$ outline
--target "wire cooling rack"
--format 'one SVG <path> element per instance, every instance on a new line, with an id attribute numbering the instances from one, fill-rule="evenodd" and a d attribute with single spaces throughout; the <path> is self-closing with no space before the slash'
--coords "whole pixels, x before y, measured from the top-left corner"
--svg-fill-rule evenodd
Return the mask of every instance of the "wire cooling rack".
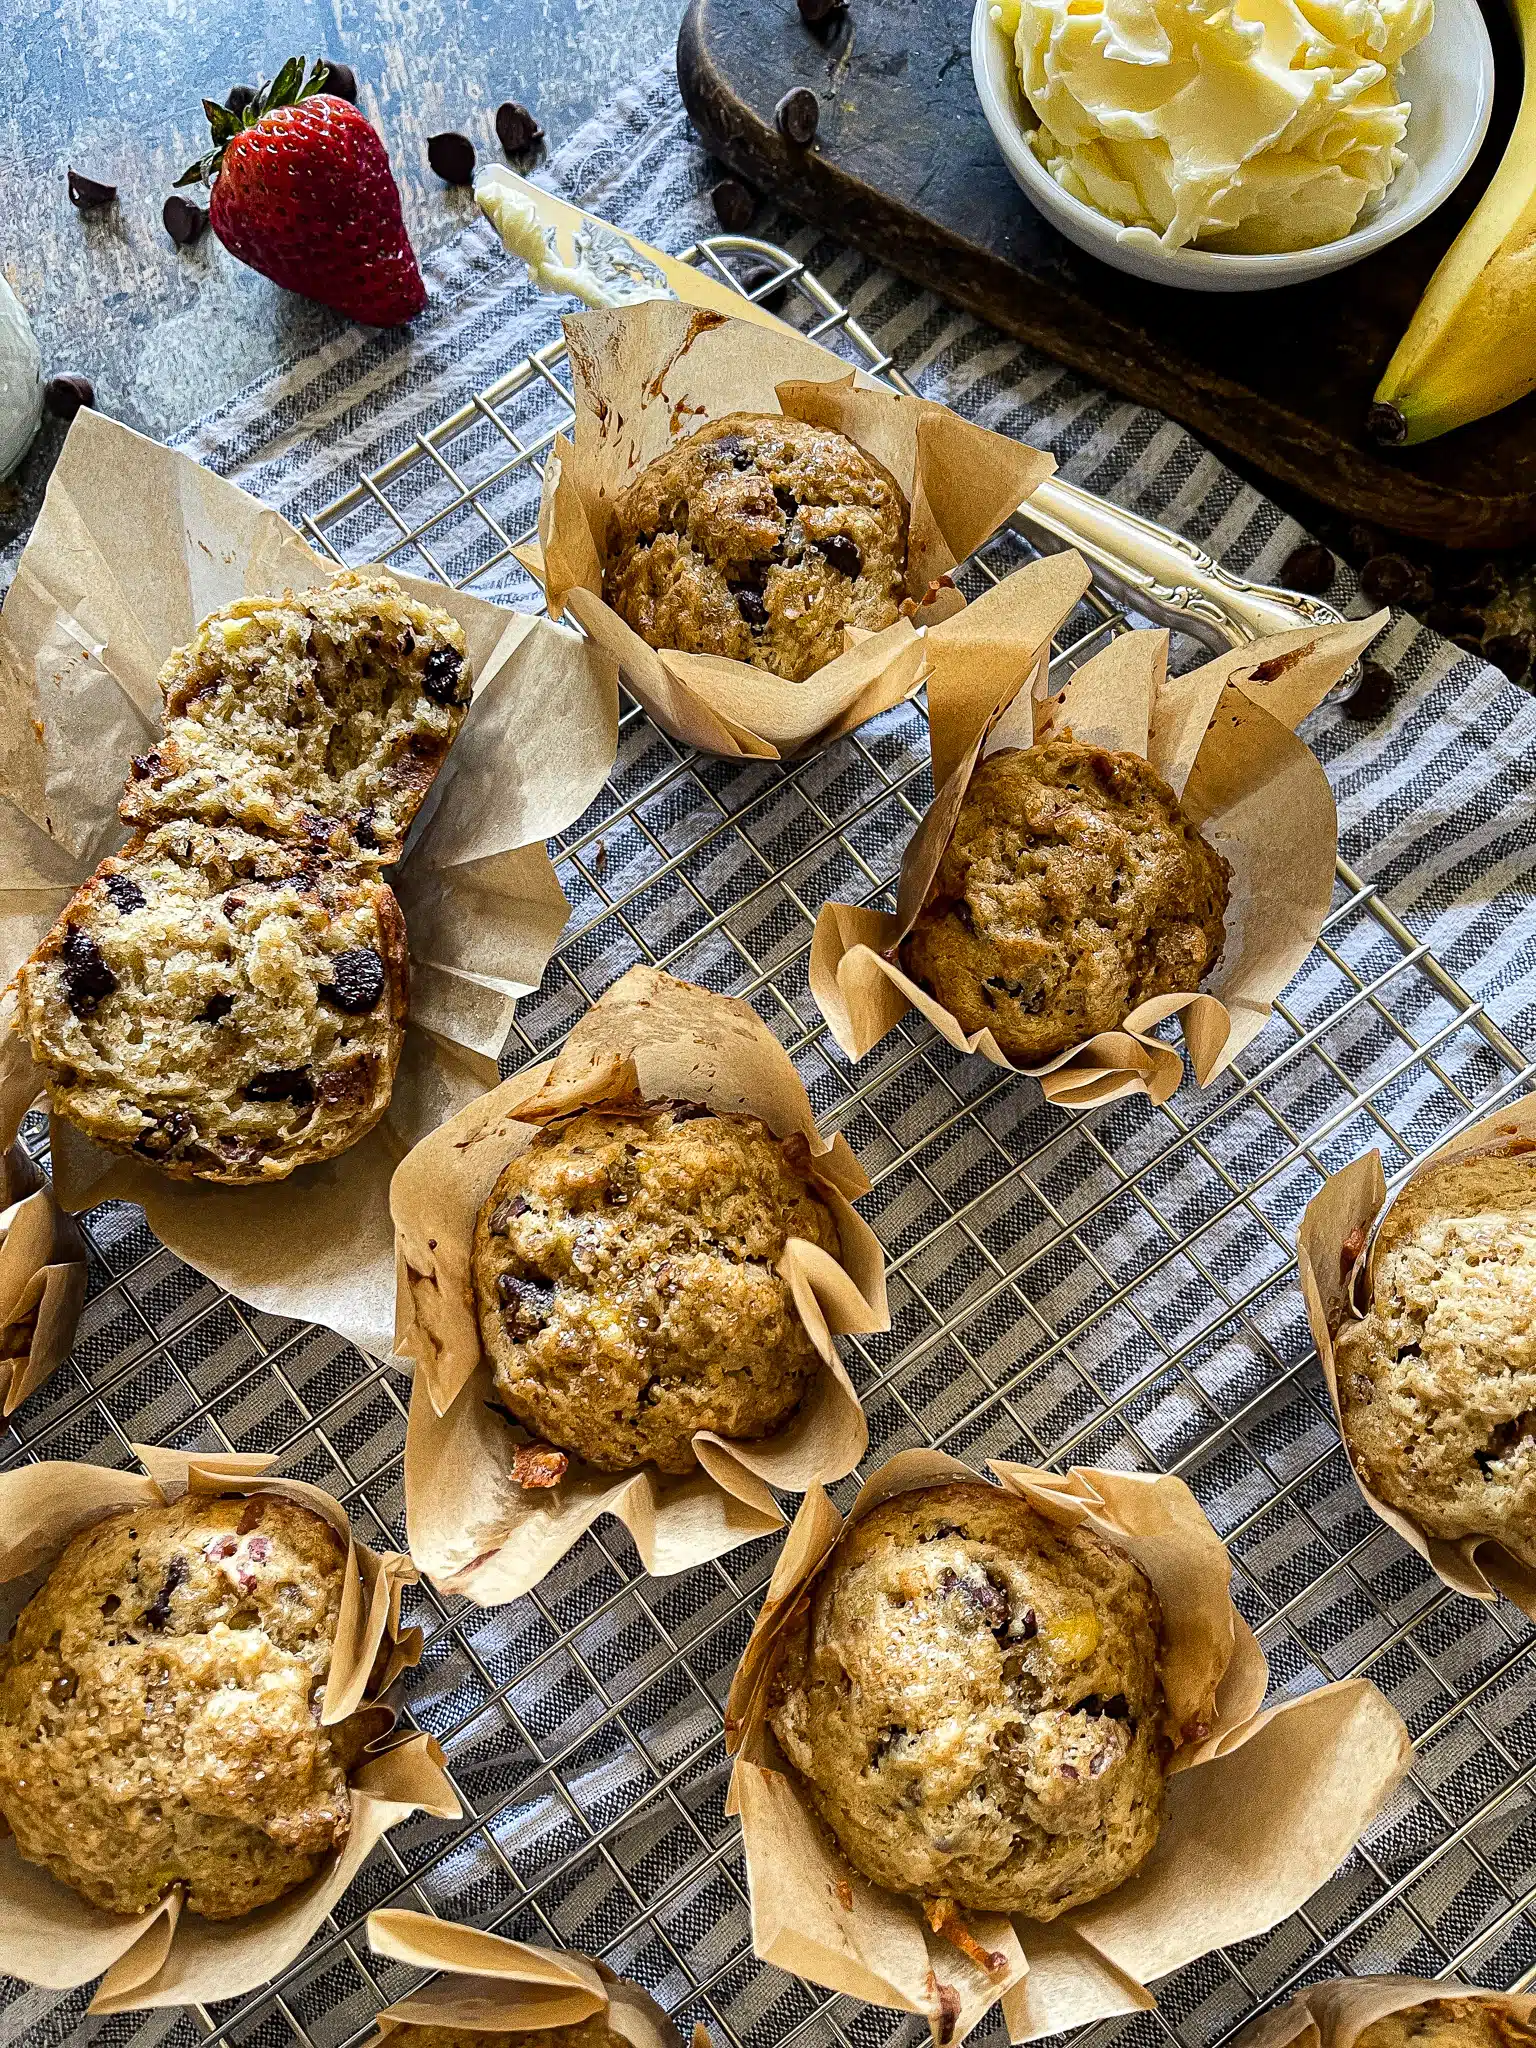
<path id="1" fill-rule="evenodd" d="M 812 918 L 827 896 L 889 902 L 901 848 L 930 796 L 921 709 L 907 704 L 793 768 L 692 756 L 628 707 L 612 776 L 591 812 L 552 848 L 575 915 L 541 989 L 521 1006 L 505 1068 L 546 1056 L 588 1004 L 637 959 L 751 1000 L 791 1051 L 824 1127 L 844 1131 L 875 1183 L 863 1206 L 889 1254 L 892 1332 L 843 1344 L 871 1422 L 870 1465 L 911 1444 L 937 1444 L 966 1458 L 1155 1467 L 1186 1478 L 1233 1553 L 1235 1596 L 1265 1648 L 1277 1697 L 1364 1672 L 1394 1700 L 1416 1738 L 1413 1771 L 1342 1870 L 1285 1924 L 1162 1981 L 1157 2012 L 1088 2029 L 1084 2043 L 1210 2048 L 1297 1982 L 1342 1971 L 1399 1970 L 1513 1986 L 1536 1976 L 1536 1654 L 1520 1612 L 1457 1598 L 1365 1510 L 1338 1441 L 1294 1286 L 1291 1245 L 1302 1208 L 1325 1174 L 1374 1144 L 1395 1176 L 1455 1127 L 1522 1091 L 1533 1067 L 1367 886 L 1342 865 L 1324 933 L 1263 1034 L 1213 1089 L 1071 1116 L 910 1020 L 853 1066 L 821 1027 L 805 981 Z M 406 1719 L 438 1736 L 466 1809 L 461 1823 L 414 1820 L 385 1839 L 300 1962 L 241 2003 L 84 2022 L 84 2001 L 4 1981 L 0 2038 L 351 2048 L 414 1974 L 369 1956 L 362 1917 L 389 1902 L 600 1955 L 730 2048 L 917 2046 L 922 2023 L 824 1993 L 754 1961 L 737 1829 L 726 1819 L 721 1707 L 778 1545 L 765 1540 L 672 1580 L 647 1579 L 621 1527 L 602 1522 L 530 1597 L 488 1613 L 415 1588 L 407 1612 L 427 1630 L 424 1660 L 403 1686 Z M 134 1440 L 260 1452 L 340 1496 L 365 1539 L 401 1543 L 406 1380 L 325 1333 L 240 1306 L 157 1245 L 137 1209 L 109 1203 L 88 1216 L 93 1289 L 72 1361 L 13 1418 L 2 1453 L 128 1464 Z M 309 521 L 311 539 L 341 561 L 383 558 L 528 604 L 537 601 L 511 550 L 532 529 L 540 457 L 570 415 L 557 340 Z M 868 369 L 896 371 L 817 278 L 768 245 L 724 237 L 690 253 Z M 1069 623 L 1068 665 L 1126 622 L 1096 596 Z M 1023 552 L 1006 533 L 967 574 L 1002 574 Z M 977 2040 L 1002 2042 L 995 2014 Z"/>

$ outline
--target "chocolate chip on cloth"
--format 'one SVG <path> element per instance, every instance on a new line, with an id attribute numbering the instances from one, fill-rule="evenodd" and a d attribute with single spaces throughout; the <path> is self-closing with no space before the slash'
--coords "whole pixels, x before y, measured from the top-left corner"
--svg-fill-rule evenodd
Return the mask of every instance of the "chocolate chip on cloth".
<path id="1" fill-rule="evenodd" d="M 183 817 L 311 840 L 333 852 L 393 860 L 466 714 L 472 683 L 462 630 L 450 613 L 417 600 L 384 571 L 348 572 L 310 590 L 242 600 L 204 619 L 191 643 L 172 654 L 161 673 L 165 734 L 155 751 L 137 762 L 119 810 L 127 823 L 144 828 Z"/>
<path id="2" fill-rule="evenodd" d="M 1085 1528 L 1059 1527 L 1024 1502 L 980 1481 L 898 1493 L 851 1524 L 780 1639 L 767 1714 L 784 1754 L 849 1861 L 872 1882 L 909 1895 L 1048 1920 L 1113 1890 L 1143 1863 L 1157 1840 L 1164 1809 L 1165 1740 L 1158 1601 L 1138 1565 Z"/>
<path id="3" fill-rule="evenodd" d="M 993 753 L 977 765 L 919 918 L 900 946 L 900 965 L 950 1011 L 968 1034 L 989 1029 L 1005 1057 L 1024 1066 L 1042 1062 L 1121 1022 L 1136 1005 L 1158 994 L 1196 990 L 1222 952 L 1229 883 L 1228 867 L 1185 816 L 1171 790 L 1142 757 L 1067 740 Z"/>
<path id="4" fill-rule="evenodd" d="M 481 1338 L 493 1368 L 496 1399 L 537 1439 L 605 1471 L 628 1471 L 648 1462 L 675 1474 L 696 1470 L 693 1433 L 706 1429 L 736 1439 L 768 1435 L 792 1413 L 822 1363 L 777 1266 L 791 1235 L 839 1253 L 837 1225 L 789 1141 L 781 1142 L 754 1115 L 710 1113 L 688 1103 L 586 1110 L 548 1129 L 504 1169 L 478 1215 L 471 1263 Z"/>
<path id="5" fill-rule="evenodd" d="M 1536 1157 L 1472 1156 L 1430 1165 L 1412 1179 L 1385 1215 L 1372 1252 L 1370 1297 L 1365 1318 L 1343 1324 L 1335 1348 L 1342 1431 L 1368 1488 L 1430 1536 L 1449 1541 L 1483 1535 L 1495 1538 L 1528 1568 L 1536 1569 Z"/>
<path id="6" fill-rule="evenodd" d="M 0 1656 L 0 1808 L 19 1853 L 107 1912 L 139 1914 L 179 1886 L 191 1912 L 219 1921 L 247 1913 L 310 1879 L 345 1841 L 351 1824 L 347 1775 L 360 1753 L 365 1730 L 358 1719 L 325 1728 L 318 1718 L 342 1599 L 347 1553 L 331 1524 L 304 1506 L 279 1497 L 227 1498 L 193 1493 L 172 1504 L 117 1511 L 73 1537 L 22 1614 Z"/>
<path id="7" fill-rule="evenodd" d="M 602 594 L 650 647 L 724 656 L 767 669 L 786 680 L 802 681 L 842 653 L 846 625 L 877 631 L 897 620 L 905 593 L 908 506 L 890 472 L 845 437 L 828 429 L 776 415 L 732 414 L 710 422 L 650 463 L 616 500 Z"/>
<path id="8" fill-rule="evenodd" d="M 44 1075 L 52 1107 L 98 1143 L 150 1161 L 173 1177 L 241 1184 L 282 1178 L 301 1165 L 333 1157 L 364 1136 L 386 1109 L 403 1038 L 408 972 L 403 919 L 392 892 L 376 874 L 236 829 L 181 823 L 138 837 L 87 879 L 17 978 L 17 1024 Z"/>

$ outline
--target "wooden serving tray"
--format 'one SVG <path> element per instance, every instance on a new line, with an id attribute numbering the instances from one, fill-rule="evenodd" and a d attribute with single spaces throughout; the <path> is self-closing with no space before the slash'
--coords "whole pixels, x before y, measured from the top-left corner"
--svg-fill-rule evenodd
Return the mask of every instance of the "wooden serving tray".
<path id="1" fill-rule="evenodd" d="M 937 293 L 1133 399 L 1155 406 L 1256 469 L 1346 512 L 1443 545 L 1495 547 L 1536 540 L 1536 397 L 1415 450 L 1389 454 L 1371 447 L 1360 431 L 1373 388 L 1434 268 L 1497 166 L 1519 97 L 1521 65 L 1512 30 L 1496 0 L 1488 6 L 1500 81 L 1489 141 L 1458 193 L 1419 228 L 1360 265 L 1308 284 L 1252 294 L 1204 294 L 1141 283 L 1078 251 L 1036 213 L 1009 175 L 978 106 L 969 65 L 969 0 L 855 0 L 821 32 L 805 27 L 792 0 L 690 0 L 677 48 L 682 95 L 706 146 L 751 183 Z M 817 90 L 822 109 L 816 145 L 799 151 L 779 135 L 773 106 L 797 84 Z"/>

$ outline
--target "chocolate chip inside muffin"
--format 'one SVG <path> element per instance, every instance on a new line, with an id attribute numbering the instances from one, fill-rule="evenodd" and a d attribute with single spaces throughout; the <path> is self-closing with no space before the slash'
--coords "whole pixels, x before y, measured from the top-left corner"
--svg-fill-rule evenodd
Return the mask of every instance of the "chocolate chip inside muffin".
<path id="1" fill-rule="evenodd" d="M 191 1911 L 214 1920 L 245 1914 L 309 1880 L 347 1839 L 351 1814 L 347 1775 L 362 1750 L 362 1722 L 322 1727 L 320 1714 L 343 1591 L 346 1548 L 325 1519 L 283 1498 L 217 1498 L 191 1493 L 173 1505 L 115 1512 L 71 1539 L 0 1653 L 0 1808 L 21 1853 L 106 1912 L 140 1914 L 179 1885 Z"/>
<path id="2" fill-rule="evenodd" d="M 412 2023 L 399 2038 L 399 2048 L 632 2048 L 631 2042 L 611 2025 L 605 2012 L 560 2026 L 511 2031 L 458 2028 L 435 2024 L 423 2025 Z"/>
<path id="3" fill-rule="evenodd" d="M 119 810 L 128 823 L 143 827 L 178 819 L 237 824 L 307 842 L 318 849 L 365 858 L 394 859 L 468 709 L 472 682 L 462 629 L 448 612 L 413 598 L 386 572 L 345 572 L 310 591 L 240 600 L 205 619 L 191 642 L 171 655 L 159 679 L 165 699 L 163 739 L 137 761 Z"/>
<path id="4" fill-rule="evenodd" d="M 1450 1996 L 1410 2007 L 1371 2022 L 1357 2037 L 1356 2048 L 1536 2048 L 1536 2030 L 1504 2001 Z"/>
<path id="5" fill-rule="evenodd" d="M 780 1642 L 768 1717 L 785 1755 L 850 1863 L 878 1885 L 926 1899 L 1047 1920 L 1109 1892 L 1142 1865 L 1157 1840 L 1164 1808 L 1163 1693 L 1158 1669 L 1160 1616 L 1156 1597 L 1138 1566 L 1088 1531 L 1050 1524 L 1024 1502 L 980 1481 L 899 1493 L 850 1524 Z"/>
<path id="6" fill-rule="evenodd" d="M 804 1139 L 781 1142 L 756 1116 L 714 1114 L 697 1104 L 667 1104 L 585 1111 L 549 1129 L 502 1171 L 478 1218 L 473 1247 L 473 1278 L 482 1339 L 493 1366 L 497 1399 L 535 1436 L 602 1470 L 626 1471 L 648 1462 L 675 1474 L 694 1470 L 693 1434 L 708 1429 L 728 1438 L 762 1437 L 789 1418 L 821 1362 L 777 1267 L 792 1236 L 838 1253 L 836 1220 L 809 1177 Z"/>
<path id="7" fill-rule="evenodd" d="M 804 680 L 844 651 L 844 625 L 876 630 L 895 622 L 905 591 L 908 508 L 900 487 L 886 469 L 839 433 L 784 417 L 732 414 L 707 424 L 649 464 L 616 500 L 604 579 L 604 598 L 650 646 L 727 657 L 762 667 L 787 680 Z"/>
<path id="8" fill-rule="evenodd" d="M 978 763 L 924 906 L 898 955 L 906 972 L 950 1011 L 968 1034 L 988 1028 L 1007 1059 L 1027 1066 L 1049 1059 L 1097 1033 L 1117 1027 L 1134 1007 L 1155 995 L 1196 990 L 1221 955 L 1229 882 L 1227 863 L 1201 836 L 1165 783 L 1142 757 L 1066 740 L 994 753 Z"/>
<path id="9" fill-rule="evenodd" d="M 1450 1540 L 1471 1536 L 1492 1536 L 1529 1567 L 1536 1569 L 1536 1155 L 1466 1157 L 1429 1167 L 1412 1180 L 1385 1216 L 1373 1253 L 1370 1302 L 1364 1320 L 1346 1322 L 1336 1337 L 1336 1372 L 1344 1435 L 1361 1474 L 1377 1497 L 1407 1514 L 1426 1534 Z"/>
<path id="10" fill-rule="evenodd" d="M 81 888 L 17 978 L 17 1023 L 45 1076 L 52 1107 L 102 1145 L 131 1152 L 174 1177 L 245 1183 L 281 1178 L 303 1164 L 333 1157 L 365 1135 L 387 1107 L 403 1039 L 408 969 L 403 919 L 393 894 L 378 875 L 231 827 L 164 826 L 107 860 Z"/>

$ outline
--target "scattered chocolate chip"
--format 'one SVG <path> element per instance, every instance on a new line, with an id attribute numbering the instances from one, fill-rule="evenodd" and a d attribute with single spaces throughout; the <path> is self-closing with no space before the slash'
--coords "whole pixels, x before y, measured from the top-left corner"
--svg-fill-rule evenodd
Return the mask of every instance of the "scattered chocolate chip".
<path id="1" fill-rule="evenodd" d="M 212 995 L 194 1020 L 212 1025 L 216 1025 L 229 1015 L 234 1006 L 234 997 L 224 991 Z"/>
<path id="2" fill-rule="evenodd" d="M 862 570 L 862 555 L 856 543 L 846 535 L 834 534 L 816 542 L 817 547 L 832 568 L 839 573 L 851 579 L 857 578 Z"/>
<path id="3" fill-rule="evenodd" d="M 83 1017 L 92 1013 L 101 1001 L 118 987 L 118 978 L 108 966 L 98 944 L 78 926 L 68 926 L 62 946 L 64 991 L 69 1008 L 76 1016 Z"/>
<path id="4" fill-rule="evenodd" d="M 142 889 L 127 874 L 113 873 L 103 878 L 105 891 L 120 914 L 127 915 L 143 907 L 146 899 Z"/>
<path id="5" fill-rule="evenodd" d="M 333 979 L 319 986 L 318 992 L 322 999 L 349 1014 L 362 1014 L 372 1009 L 381 997 L 385 984 L 385 969 L 379 954 L 371 948 L 361 947 L 346 950 L 337 956 L 333 964 Z"/>
<path id="6" fill-rule="evenodd" d="M 143 1611 L 141 1619 L 145 1625 L 156 1631 L 164 1631 L 170 1622 L 170 1603 L 175 1590 L 187 1581 L 189 1574 L 188 1558 L 178 1551 L 171 1557 L 164 1582 L 155 1597 Z"/>
<path id="7" fill-rule="evenodd" d="M 49 378 L 44 387 L 44 401 L 46 409 L 52 417 L 71 422 L 82 408 L 94 408 L 94 390 L 90 381 L 79 373 L 66 373 Z"/>
<path id="8" fill-rule="evenodd" d="M 1031 1607 L 1014 1623 L 1010 1633 L 1016 1634 L 1020 1640 L 1032 1640 L 1038 1635 L 1038 1624 L 1035 1612 Z"/>
<path id="9" fill-rule="evenodd" d="M 797 0 L 797 7 L 801 19 L 808 27 L 820 27 L 832 17 L 846 10 L 847 0 Z"/>
<path id="10" fill-rule="evenodd" d="M 160 756 L 156 750 L 143 755 L 131 757 L 131 779 L 136 780 L 145 779 L 158 771 L 160 767 Z"/>
<path id="11" fill-rule="evenodd" d="M 1378 604 L 1402 604 L 1413 592 L 1417 578 L 1414 565 L 1400 554 L 1388 553 L 1374 556 L 1365 563 L 1360 575 L 1361 589 L 1367 598 Z"/>
<path id="12" fill-rule="evenodd" d="M 1375 403 L 1368 409 L 1365 425 L 1367 436 L 1379 445 L 1389 447 L 1399 446 L 1407 439 L 1407 420 L 1397 406 L 1390 403 Z"/>
<path id="13" fill-rule="evenodd" d="M 1340 704 L 1345 716 L 1362 721 L 1378 719 L 1389 707 L 1395 693 L 1395 678 L 1382 664 L 1369 660 L 1361 662 L 1359 679 Z"/>
<path id="14" fill-rule="evenodd" d="M 1286 587 L 1308 594 L 1320 595 L 1330 587 L 1335 573 L 1334 557 L 1328 548 L 1317 542 L 1308 542 L 1300 545 L 1286 558 L 1281 571 L 1281 581 Z"/>
<path id="15" fill-rule="evenodd" d="M 979 1620 L 986 1629 L 994 1633 L 1007 1629 L 1010 1618 L 1010 1603 L 1007 1589 L 990 1574 L 980 1569 L 962 1574 L 946 1568 L 940 1575 L 938 1586 L 941 1593 L 957 1597 Z"/>
<path id="16" fill-rule="evenodd" d="M 428 162 L 433 171 L 448 184 L 462 186 L 472 184 L 476 158 L 474 147 L 467 137 L 458 132 L 447 131 L 428 138 Z"/>
<path id="17" fill-rule="evenodd" d="M 238 913 L 245 907 L 246 898 L 238 892 L 231 891 L 222 898 L 221 908 L 226 920 L 233 922 Z"/>
<path id="18" fill-rule="evenodd" d="M 808 146 L 816 135 L 819 119 L 819 99 L 810 88 L 801 86 L 792 89 L 779 100 L 775 108 L 775 122 L 787 140 L 798 147 Z"/>
<path id="19" fill-rule="evenodd" d="M 799 509 L 798 502 L 792 492 L 781 486 L 774 485 L 773 489 L 776 502 L 787 521 L 794 519 Z"/>
<path id="20" fill-rule="evenodd" d="M 111 204 L 117 197 L 118 188 L 113 184 L 98 181 L 78 172 L 71 166 L 67 173 L 68 196 L 72 204 L 81 210 L 102 207 Z"/>
<path id="21" fill-rule="evenodd" d="M 324 87 L 325 92 L 354 104 L 358 103 L 358 88 L 355 73 L 351 66 L 343 62 L 325 58 L 326 77 Z"/>
<path id="22" fill-rule="evenodd" d="M 307 1071 L 303 1069 L 280 1069 L 260 1072 L 252 1076 L 244 1085 L 244 1095 L 249 1101 L 287 1101 L 302 1108 L 313 1100 L 313 1084 Z"/>
<path id="23" fill-rule="evenodd" d="M 716 183 L 711 191 L 711 199 L 716 216 L 722 228 L 733 233 L 743 233 L 750 225 L 756 209 L 756 195 L 750 187 L 739 179 L 727 178 Z"/>
<path id="24" fill-rule="evenodd" d="M 225 105 L 235 115 L 242 116 L 258 97 L 258 89 L 249 85 L 237 84 L 230 89 L 226 96 Z"/>
<path id="25" fill-rule="evenodd" d="M 162 210 L 163 225 L 174 243 L 182 247 L 189 246 L 197 241 L 209 224 L 209 214 L 205 208 L 181 194 L 172 194 L 164 203 Z"/>
<path id="26" fill-rule="evenodd" d="M 375 807 L 370 805 L 359 811 L 354 822 L 354 835 L 359 846 L 367 850 L 377 850 L 378 842 L 374 824 L 375 816 Z"/>
<path id="27" fill-rule="evenodd" d="M 237 1522 L 236 1531 L 237 1536 L 243 1536 L 258 1528 L 266 1514 L 266 1500 L 264 1496 L 257 1495 L 248 1498 Z"/>
<path id="28" fill-rule="evenodd" d="M 464 665 L 461 657 L 450 646 L 433 649 L 425 661 L 422 677 L 422 688 L 429 698 L 443 706 L 458 706 L 466 700 L 459 695 Z"/>
<path id="29" fill-rule="evenodd" d="M 78 1676 L 73 1670 L 62 1669 L 51 1682 L 48 1689 L 53 1704 L 64 1704 L 74 1697 L 78 1687 Z"/>
<path id="30" fill-rule="evenodd" d="M 748 626 L 755 630 L 766 626 L 769 622 L 769 613 L 761 591 L 746 583 L 732 586 L 739 615 Z"/>
<path id="31" fill-rule="evenodd" d="M 674 1127 L 693 1121 L 712 1117 L 715 1113 L 707 1104 L 693 1101 L 675 1101 L 670 1106 L 671 1121 Z"/>
<path id="32" fill-rule="evenodd" d="M 1497 633 L 1484 640 L 1482 651 L 1487 660 L 1513 680 L 1521 681 L 1530 669 L 1532 657 L 1532 642 L 1529 635 L 1522 633 Z"/>
<path id="33" fill-rule="evenodd" d="M 744 293 L 769 312 L 779 313 L 788 299 L 788 283 L 781 281 L 781 269 L 766 259 L 753 257 L 740 259 L 734 266 L 734 273 Z"/>
<path id="34" fill-rule="evenodd" d="M 508 156 L 516 156 L 527 152 L 544 139 L 544 130 L 530 110 L 519 103 L 509 100 L 498 107 L 495 116 L 495 126 L 498 139 L 503 150 Z"/>
<path id="35" fill-rule="evenodd" d="M 553 1312 L 556 1290 L 552 1283 L 517 1276 L 505 1272 L 498 1276 L 497 1292 L 508 1334 L 515 1341 L 525 1341 L 543 1330 Z"/>

